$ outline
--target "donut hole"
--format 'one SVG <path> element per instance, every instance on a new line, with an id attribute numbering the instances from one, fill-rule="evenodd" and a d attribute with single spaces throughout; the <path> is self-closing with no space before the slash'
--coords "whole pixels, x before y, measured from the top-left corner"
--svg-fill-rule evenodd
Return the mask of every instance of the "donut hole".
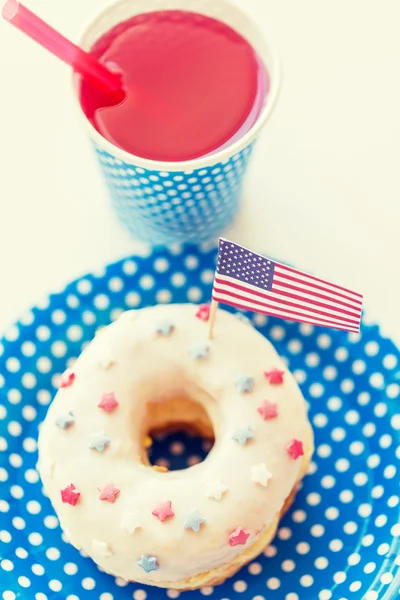
<path id="1" fill-rule="evenodd" d="M 165 469 L 169 471 L 186 469 L 204 460 L 214 445 L 214 430 L 211 420 L 204 407 L 199 403 L 187 397 L 167 399 L 160 403 L 150 403 L 147 410 L 146 429 L 144 440 L 144 463 L 152 466 L 161 471 Z"/>

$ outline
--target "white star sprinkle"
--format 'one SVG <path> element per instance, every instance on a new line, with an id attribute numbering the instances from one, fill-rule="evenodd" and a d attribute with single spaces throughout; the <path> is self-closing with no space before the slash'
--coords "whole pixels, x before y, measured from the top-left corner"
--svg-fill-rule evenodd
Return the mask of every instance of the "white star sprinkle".
<path id="1" fill-rule="evenodd" d="M 211 499 L 216 499 L 214 500 L 220 501 L 222 497 L 228 490 L 228 486 L 223 483 L 222 481 L 218 480 L 207 482 L 206 487 L 206 496 Z"/>
<path id="2" fill-rule="evenodd" d="M 92 543 L 92 549 L 93 553 L 99 556 L 107 557 L 112 555 L 112 553 L 107 543 L 105 542 L 94 539 Z"/>
<path id="3" fill-rule="evenodd" d="M 252 477 L 252 481 L 256 483 L 265 487 L 267 486 L 268 481 L 272 476 L 271 472 L 266 467 L 265 463 L 261 463 L 260 465 L 251 467 Z"/>
<path id="4" fill-rule="evenodd" d="M 102 368 L 106 369 L 110 368 L 114 363 L 115 365 L 115 360 L 109 348 L 105 347 L 106 348 L 102 348 L 98 355 L 98 363 Z"/>
<path id="5" fill-rule="evenodd" d="M 128 534 L 132 535 L 135 531 L 137 529 L 142 527 L 142 521 L 140 517 L 140 514 L 138 510 L 128 511 L 124 512 L 120 525 L 120 527 L 126 530 Z"/>

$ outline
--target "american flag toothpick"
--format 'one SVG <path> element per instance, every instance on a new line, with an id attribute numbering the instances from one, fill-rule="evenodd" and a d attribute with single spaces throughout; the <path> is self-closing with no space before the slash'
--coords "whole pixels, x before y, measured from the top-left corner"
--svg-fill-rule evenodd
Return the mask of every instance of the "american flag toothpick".
<path id="1" fill-rule="evenodd" d="M 359 333 L 362 308 L 362 295 L 348 289 L 326 281 L 259 255 L 239 245 L 224 239 L 220 239 L 216 272 L 213 286 L 209 336 L 212 337 L 215 315 L 218 302 L 280 318 Z"/>

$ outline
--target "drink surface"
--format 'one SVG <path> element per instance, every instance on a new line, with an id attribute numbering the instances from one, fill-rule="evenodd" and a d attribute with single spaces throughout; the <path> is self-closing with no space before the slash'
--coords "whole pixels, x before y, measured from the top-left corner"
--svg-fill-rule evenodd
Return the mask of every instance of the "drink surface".
<path id="1" fill-rule="evenodd" d="M 268 74 L 252 47 L 240 34 L 218 20 L 189 11 L 167 10 L 137 15 L 117 25 L 98 40 L 91 51 L 96 57 L 122 73 L 126 95 L 121 103 L 112 105 L 85 81 L 81 82 L 80 101 L 85 114 L 100 134 L 115 145 L 134 155 L 160 161 L 180 161 L 193 159 L 214 152 L 251 128 L 260 112 L 268 91 Z"/>

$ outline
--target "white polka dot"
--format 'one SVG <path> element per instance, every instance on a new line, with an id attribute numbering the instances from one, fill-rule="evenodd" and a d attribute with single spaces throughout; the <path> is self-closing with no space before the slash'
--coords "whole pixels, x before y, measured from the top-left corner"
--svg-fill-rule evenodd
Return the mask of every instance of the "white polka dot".
<path id="1" fill-rule="evenodd" d="M 353 521 L 348 521 L 350 522 L 346 522 L 343 528 L 344 532 L 349 535 L 355 534 L 358 528 L 357 524 Z"/>
<path id="2" fill-rule="evenodd" d="M 279 341 L 284 339 L 285 335 L 285 331 L 283 327 L 279 325 L 278 325 L 271 327 L 270 333 L 270 337 L 275 341 Z"/>
<path id="3" fill-rule="evenodd" d="M 34 469 L 30 469 L 26 470 L 24 475 L 25 479 L 28 483 L 35 483 L 39 480 L 39 476 L 38 472 Z"/>
<path id="4" fill-rule="evenodd" d="M 379 444 L 381 448 L 385 449 L 389 447 L 392 443 L 392 437 L 388 434 L 383 434 L 379 440 Z"/>
<path id="5" fill-rule="evenodd" d="M 312 526 L 310 532 L 313 537 L 320 537 L 325 533 L 325 529 L 322 525 L 318 524 L 316 524 Z"/>
<path id="6" fill-rule="evenodd" d="M 3 559 L 0 563 L 1 568 L 5 571 L 11 571 L 14 569 L 14 565 L 12 561 L 8 559 Z"/>
<path id="7" fill-rule="evenodd" d="M 43 593 L 40 592 L 35 594 L 35 600 L 48 600 L 48 597 Z"/>
<path id="8" fill-rule="evenodd" d="M 315 367 L 319 365 L 320 361 L 320 357 L 317 353 L 313 352 L 309 352 L 311 353 L 306 354 L 305 361 L 308 367 Z"/>
<path id="9" fill-rule="evenodd" d="M 385 572 L 387 573 L 383 573 L 380 578 L 381 583 L 386 584 L 386 585 L 391 583 L 393 580 L 393 574 L 389 572 Z"/>
<path id="10" fill-rule="evenodd" d="M 44 325 L 40 326 L 36 329 L 36 334 L 37 338 L 41 341 L 46 341 L 50 338 L 51 334 L 50 328 Z"/>
<path id="11" fill-rule="evenodd" d="M 388 543 L 384 543 L 378 546 L 377 553 L 382 556 L 387 554 L 389 552 L 390 548 L 389 544 Z"/>
<path id="12" fill-rule="evenodd" d="M 292 531 L 290 528 L 286 527 L 280 527 L 278 530 L 278 538 L 282 540 L 289 540 L 292 535 Z"/>
<path id="13" fill-rule="evenodd" d="M 383 360 L 383 364 L 386 369 L 394 369 L 397 365 L 397 363 L 398 361 L 396 356 L 392 354 L 389 354 L 385 356 Z"/>
<path id="14" fill-rule="evenodd" d="M 29 534 L 28 539 L 31 545 L 32 544 L 34 546 L 38 546 L 42 544 L 43 540 L 42 536 L 38 533 L 36 532 L 32 532 L 34 533 Z"/>
<path id="15" fill-rule="evenodd" d="M 364 573 L 369 574 L 373 572 L 376 568 L 376 564 L 373 562 L 368 562 L 364 567 Z"/>
<path id="16" fill-rule="evenodd" d="M 0 420 L 4 420 L 5 419 L 7 415 L 7 411 L 4 405 L 0 405 Z"/>
<path id="17" fill-rule="evenodd" d="M 386 394 L 388 398 L 393 399 L 398 398 L 400 394 L 400 385 L 396 383 L 392 383 L 394 384 L 389 384 L 386 388 Z"/>
<path id="18" fill-rule="evenodd" d="M 337 508 L 335 507 L 330 507 L 325 510 L 325 515 L 328 520 L 334 520 L 338 518 L 339 514 L 339 512 Z"/>
<path id="19" fill-rule="evenodd" d="M 200 589 L 200 593 L 205 596 L 209 596 L 213 594 L 214 588 L 210 586 L 206 586 Z"/>
<path id="20" fill-rule="evenodd" d="M 283 561 L 281 565 L 282 570 L 286 572 L 291 572 L 295 569 L 296 565 L 294 561 L 292 560 L 286 559 L 288 560 Z"/>
<path id="21" fill-rule="evenodd" d="M 308 543 L 304 542 L 301 542 L 296 545 L 296 552 L 302 555 L 309 553 L 310 549 L 310 547 Z"/>
<path id="22" fill-rule="evenodd" d="M 400 431 L 400 414 L 396 414 L 391 417 L 391 425 L 394 430 L 399 431 Z"/>
<path id="23" fill-rule="evenodd" d="M 344 428 L 340 427 L 337 427 L 333 429 L 331 433 L 331 436 L 334 441 L 338 442 L 343 441 L 346 436 L 346 432 Z"/>
<path id="24" fill-rule="evenodd" d="M 355 385 L 353 380 L 348 378 L 342 381 L 340 385 L 340 388 L 343 393 L 351 393 L 354 389 Z"/>
<path id="25" fill-rule="evenodd" d="M 363 435 L 366 437 L 372 437 L 374 434 L 376 430 L 376 427 L 374 423 L 370 422 L 365 424 L 362 430 Z"/>
<path id="26" fill-rule="evenodd" d="M 22 414 L 25 420 L 30 421 L 34 421 L 37 415 L 36 409 L 33 406 L 29 405 L 25 405 L 22 409 Z"/>
<path id="27" fill-rule="evenodd" d="M 166 289 L 162 289 L 158 291 L 157 290 L 156 297 L 158 303 L 167 303 L 171 302 L 172 298 L 172 295 L 170 291 Z"/>
<path id="28" fill-rule="evenodd" d="M 375 520 L 375 526 L 378 527 L 382 527 L 386 525 L 387 521 L 387 516 L 383 514 L 379 515 L 378 515 Z"/>
<path id="29" fill-rule="evenodd" d="M 93 590 L 96 585 L 96 583 L 94 579 L 90 577 L 87 577 L 83 579 L 81 583 L 82 587 L 86 590 Z"/>
<path id="30" fill-rule="evenodd" d="M 4 482 L 7 481 L 8 477 L 8 472 L 2 466 L 0 469 L 0 482 Z M 4 438 L 0 438 L 1 441 Z M 0 447 L 1 449 L 1 445 L 0 443 Z"/>
<path id="31" fill-rule="evenodd" d="M 15 421 L 10 421 L 8 424 L 7 428 L 10 435 L 14 436 L 18 436 L 22 433 L 22 429 L 21 424 Z"/>
<path id="32" fill-rule="evenodd" d="M 34 374 L 32 373 L 25 373 L 22 377 L 21 382 L 23 386 L 27 389 L 33 389 L 36 385 L 36 378 Z"/>
<path id="33" fill-rule="evenodd" d="M 319 600 L 330 600 L 331 596 L 332 598 L 332 593 L 330 590 L 326 590 L 326 589 L 320 591 L 318 596 Z"/>
<path id="34" fill-rule="evenodd" d="M 345 421 L 350 425 L 354 425 L 358 423 L 360 419 L 360 415 L 359 415 L 358 411 L 354 410 L 349 410 L 345 415 Z"/>
<path id="35" fill-rule="evenodd" d="M 301 384 L 305 382 L 307 378 L 307 375 L 305 371 L 300 369 L 296 369 L 293 373 L 294 376 L 297 382 L 297 383 Z"/>
<path id="36" fill-rule="evenodd" d="M 21 530 L 25 528 L 25 520 L 20 517 L 14 517 L 12 521 L 12 523 L 15 529 Z"/>
<path id="37" fill-rule="evenodd" d="M 348 350 L 344 347 L 340 347 L 336 349 L 335 353 L 335 357 L 338 362 L 344 362 L 348 357 Z"/>
<path id="38" fill-rule="evenodd" d="M 301 523 L 305 521 L 307 517 L 307 515 L 305 511 L 303 510 L 297 510 L 292 513 L 292 520 L 297 523 Z"/>
<path id="39" fill-rule="evenodd" d="M 366 369 L 366 364 L 364 360 L 358 359 L 353 362 L 352 367 L 353 372 L 358 375 L 364 373 L 364 372 Z"/>
<path id="40" fill-rule="evenodd" d="M 35 439 L 31 438 L 28 437 L 23 440 L 23 447 L 25 451 L 30 452 L 35 452 L 37 448 L 37 443 Z"/>
<path id="41" fill-rule="evenodd" d="M 239 581 L 235 581 L 233 585 L 233 588 L 235 592 L 242 593 L 246 591 L 247 590 L 247 586 L 246 582 L 242 580 L 237 580 Z"/>
<path id="42" fill-rule="evenodd" d="M 397 471 L 395 466 L 393 465 L 389 465 L 385 467 L 383 474 L 385 479 L 391 479 L 395 476 Z"/>
<path id="43" fill-rule="evenodd" d="M 374 408 L 374 412 L 375 416 L 380 417 L 382 417 L 386 415 L 388 408 L 386 403 L 382 402 L 378 403 L 377 403 Z"/>
<path id="44" fill-rule="evenodd" d="M 355 441 L 350 444 L 349 450 L 352 455 L 357 456 L 361 454 L 364 450 L 364 444 L 360 441 Z"/>
<path id="45" fill-rule="evenodd" d="M 390 508 L 394 508 L 399 504 L 400 500 L 398 496 L 391 496 L 388 500 L 388 502 L 387 503 Z"/>
<path id="46" fill-rule="evenodd" d="M 379 389 L 384 387 L 384 378 L 382 373 L 377 372 L 375 373 L 374 373 L 370 376 L 369 381 L 372 387 Z"/>
<path id="47" fill-rule="evenodd" d="M 321 495 L 315 492 L 311 492 L 313 493 L 308 494 L 306 498 L 306 502 L 311 506 L 317 506 L 321 501 Z"/>
<path id="48" fill-rule="evenodd" d="M 317 569 L 322 570 L 328 567 L 329 563 L 328 559 L 325 557 L 318 557 L 315 561 L 314 563 Z"/>
<path id="49" fill-rule="evenodd" d="M 43 566 L 39 564 L 33 564 L 31 568 L 33 573 L 36 575 L 40 576 L 44 574 L 45 570 Z"/>
<path id="50" fill-rule="evenodd" d="M 23 548 L 18 547 L 15 551 L 16 556 L 22 559 L 24 559 L 28 557 L 29 555 L 27 551 Z"/>
<path id="51" fill-rule="evenodd" d="M 94 304 L 96 308 L 100 310 L 104 310 L 108 308 L 110 302 L 109 297 L 105 294 L 99 294 L 95 296 L 94 300 Z"/>
<path id="52" fill-rule="evenodd" d="M 3 600 L 15 600 L 16 598 L 16 596 L 14 592 L 7 590 L 5 591 L 4 591 L 2 596 Z"/>
<path id="53" fill-rule="evenodd" d="M 337 376 L 337 371 L 336 367 L 332 366 L 333 365 L 329 365 L 325 367 L 323 371 L 323 376 L 326 380 L 330 381 L 334 380 Z"/>
<path id="54" fill-rule="evenodd" d="M 400 535 L 400 523 L 396 523 L 398 524 L 393 525 L 390 531 L 392 536 L 395 537 L 399 537 Z"/>
<path id="55" fill-rule="evenodd" d="M 58 580 L 52 579 L 54 580 L 50 580 L 48 584 L 50 589 L 55 592 L 60 592 L 62 588 L 62 583 Z"/>
<path id="56" fill-rule="evenodd" d="M 378 593 L 375 591 L 370 590 L 368 591 L 367 591 L 363 599 L 364 600 L 378 600 Z"/>
<path id="57" fill-rule="evenodd" d="M 64 565 L 64 572 L 68 575 L 74 575 L 77 573 L 78 569 L 78 568 L 76 564 L 71 562 L 69 562 Z"/>
<path id="58" fill-rule="evenodd" d="M 361 557 L 359 553 L 353 553 L 351 554 L 350 554 L 347 561 L 350 566 L 354 566 L 360 563 Z"/>
<path id="59" fill-rule="evenodd" d="M 81 326 L 77 325 L 71 325 L 67 330 L 66 334 L 68 339 L 71 341 L 75 342 L 81 340 L 83 336 L 83 331 Z"/>
<path id="60" fill-rule="evenodd" d="M 370 516 L 372 512 L 372 507 L 371 505 L 366 503 L 363 503 L 359 505 L 358 509 L 358 513 L 361 517 L 366 518 Z"/>
<path id="61" fill-rule="evenodd" d="M 1 500 L 0 498 L 0 511 L 1 513 L 5 513 L 9 511 L 9 505 L 5 500 Z"/>
<path id="62" fill-rule="evenodd" d="M 336 481 L 334 477 L 330 475 L 325 475 L 321 480 L 321 486 L 325 489 L 330 489 L 335 485 Z"/>
<path id="63" fill-rule="evenodd" d="M 362 486 L 366 484 L 368 481 L 368 476 L 367 474 L 363 472 L 358 472 L 360 473 L 356 473 L 353 479 L 354 483 L 358 486 Z"/>
<path id="64" fill-rule="evenodd" d="M 370 469 L 375 468 L 379 465 L 381 461 L 380 456 L 376 454 L 371 454 L 367 459 L 367 464 Z"/>
<path id="65" fill-rule="evenodd" d="M 272 545 L 271 545 L 267 547 L 264 552 L 264 555 L 269 558 L 273 557 L 277 554 L 277 550 L 276 546 Z"/>
<path id="66" fill-rule="evenodd" d="M 26 506 L 27 510 L 30 514 L 38 514 L 41 510 L 41 506 L 38 501 L 32 500 L 28 502 Z"/>
<path id="67" fill-rule="evenodd" d="M 31 583 L 31 581 L 25 576 L 21 576 L 19 577 L 18 578 L 18 582 L 20 586 L 26 588 L 30 587 Z"/>
<path id="68" fill-rule="evenodd" d="M 116 577 L 115 580 L 116 585 L 119 587 L 126 587 L 128 585 L 128 581 L 120 577 Z"/>
<path id="69" fill-rule="evenodd" d="M 179 597 L 180 596 L 180 592 L 177 590 L 172 589 L 168 589 L 167 592 L 167 594 L 168 598 L 175 599 Z"/>
<path id="70" fill-rule="evenodd" d="M 272 590 L 275 590 L 279 588 L 281 584 L 280 580 L 279 579 L 275 577 L 272 577 L 268 579 L 266 583 L 268 588 Z"/>
<path id="71" fill-rule="evenodd" d="M 340 572 L 336 572 L 333 576 L 333 578 L 336 584 L 338 584 L 342 583 L 346 580 L 347 576 L 347 574 L 343 571 L 338 571 Z"/>
<path id="72" fill-rule="evenodd" d="M 336 397 L 330 397 L 327 403 L 328 407 L 330 411 L 335 412 L 341 409 L 342 405 L 342 401 L 340 398 Z"/>
<path id="73" fill-rule="evenodd" d="M 302 350 L 302 343 L 297 339 L 291 339 L 288 344 L 288 348 L 289 352 L 293 354 L 297 354 L 301 352 Z"/>
<path id="74" fill-rule="evenodd" d="M 319 428 L 321 427 L 325 427 L 328 421 L 328 420 L 326 415 L 322 413 L 319 413 L 314 416 L 313 421 L 314 425 Z"/>
<path id="75" fill-rule="evenodd" d="M 342 550 L 343 546 L 343 542 L 339 539 L 334 539 L 329 543 L 329 547 L 332 552 L 338 552 Z"/>
<path id="76" fill-rule="evenodd" d="M 371 491 L 371 495 L 374 499 L 378 499 L 381 498 L 384 493 L 384 489 L 382 485 L 377 485 L 373 487 Z"/>
<path id="77" fill-rule="evenodd" d="M 10 492 L 12 496 L 16 499 L 21 499 L 24 495 L 24 491 L 22 487 L 18 485 L 12 485 L 10 488 Z"/>
<path id="78" fill-rule="evenodd" d="M 368 356 L 374 356 L 378 354 L 379 350 L 379 344 L 375 341 L 369 341 L 365 346 L 365 351 Z"/>
<path id="79" fill-rule="evenodd" d="M 147 596 L 147 594 L 144 590 L 138 589 L 133 594 L 133 599 L 136 600 L 146 600 Z"/>
<path id="80" fill-rule="evenodd" d="M 369 393 L 370 392 L 361 392 L 358 396 L 357 398 L 357 402 L 362 406 L 363 406 L 367 405 L 370 401 L 371 397 Z"/>
<path id="81" fill-rule="evenodd" d="M 8 531 L 3 530 L 1 531 L 0 532 L 0 541 L 4 543 L 8 543 L 12 540 L 12 536 L 11 535 Z"/>
<path id="82" fill-rule="evenodd" d="M 310 575 L 303 575 L 300 579 L 300 585 L 304 587 L 311 587 L 314 581 L 313 577 Z"/>
<path id="83" fill-rule="evenodd" d="M 6 369 L 11 373 L 15 373 L 19 371 L 21 367 L 20 361 L 15 357 L 11 357 L 7 359 L 6 364 Z"/>
<path id="84" fill-rule="evenodd" d="M 248 566 L 248 570 L 251 575 L 259 575 L 262 571 L 262 566 L 261 564 L 257 562 L 253 562 Z"/>
<path id="85" fill-rule="evenodd" d="M 51 547 L 46 550 L 46 555 L 49 560 L 58 560 L 60 557 L 60 552 L 57 548 Z"/>
<path id="86" fill-rule="evenodd" d="M 263 327 L 267 324 L 268 320 L 267 316 L 260 313 L 255 313 L 253 316 L 253 320 L 256 326 L 259 327 Z M 241 314 L 243 313 L 238 313 Z"/>
<path id="87" fill-rule="evenodd" d="M 324 392 L 324 386 L 317 382 L 310 385 L 309 390 L 310 395 L 314 398 L 318 398 L 322 396 Z"/>

